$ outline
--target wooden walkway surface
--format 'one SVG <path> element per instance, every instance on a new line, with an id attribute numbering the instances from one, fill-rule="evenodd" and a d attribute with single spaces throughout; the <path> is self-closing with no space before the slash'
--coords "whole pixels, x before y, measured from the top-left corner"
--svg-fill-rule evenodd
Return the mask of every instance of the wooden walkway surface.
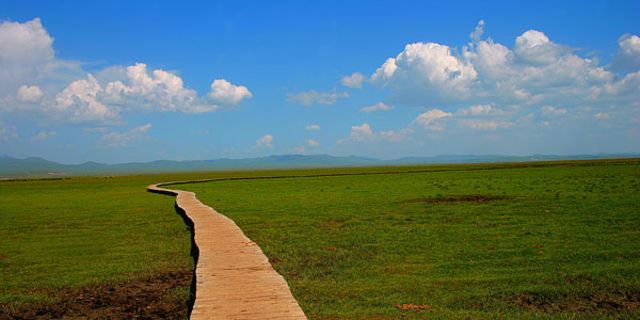
<path id="1" fill-rule="evenodd" d="M 258 245 L 245 236 L 241 229 L 230 219 L 200 202 L 192 192 L 162 188 L 160 183 L 148 186 L 148 191 L 176 196 L 176 205 L 184 211 L 186 215 L 193 223 L 195 244 L 199 250 L 195 273 L 196 280 L 195 299 L 190 319 L 306 319 L 305 315 L 293 296 L 284 278 L 275 271 Z"/>

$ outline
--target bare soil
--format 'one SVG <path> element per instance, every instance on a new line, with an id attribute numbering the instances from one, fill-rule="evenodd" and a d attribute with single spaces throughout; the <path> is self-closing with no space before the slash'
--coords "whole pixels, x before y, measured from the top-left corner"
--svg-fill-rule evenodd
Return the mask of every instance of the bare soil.
<path id="1" fill-rule="evenodd" d="M 192 271 L 180 271 L 178 272 L 166 272 L 153 277 L 127 282 L 66 289 L 50 292 L 51 296 L 60 297 L 59 302 L 51 304 L 30 304 L 18 306 L 0 305 L 0 319 L 141 319 L 185 319 L 189 308 L 187 299 L 182 300 L 172 291 L 181 287 L 190 286 L 192 279 Z"/>

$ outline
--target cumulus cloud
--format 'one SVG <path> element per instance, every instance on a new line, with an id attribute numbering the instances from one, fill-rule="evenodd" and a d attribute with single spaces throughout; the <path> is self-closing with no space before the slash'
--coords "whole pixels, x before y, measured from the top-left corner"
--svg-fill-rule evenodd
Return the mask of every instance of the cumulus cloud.
<path id="1" fill-rule="evenodd" d="M 438 109 L 433 109 L 419 115 L 405 127 L 395 130 L 387 130 L 375 132 L 368 123 L 352 126 L 350 134 L 348 138 L 338 140 L 338 144 L 343 144 L 350 141 L 353 142 L 378 142 L 382 141 L 391 142 L 399 142 L 416 132 L 416 128 L 420 128 L 429 131 L 440 131 L 444 130 L 443 120 L 452 117 L 452 114 Z"/>
<path id="2" fill-rule="evenodd" d="M 351 127 L 351 131 L 350 138 L 355 141 L 362 141 L 371 139 L 373 136 L 373 132 L 369 125 L 370 124 L 365 123 L 359 126 L 357 125 Z"/>
<path id="3" fill-rule="evenodd" d="M 29 103 L 36 103 L 40 101 L 43 95 L 42 91 L 41 90 L 38 86 L 31 86 L 23 85 L 19 87 L 17 94 L 17 99 L 22 102 Z"/>
<path id="4" fill-rule="evenodd" d="M 640 37 L 636 35 L 629 34 L 625 34 L 620 38 L 618 42 L 619 48 L 617 55 L 614 59 L 612 66 L 614 70 L 634 72 L 640 69 Z"/>
<path id="5" fill-rule="evenodd" d="M 317 104 L 326 105 L 332 105 L 336 103 L 338 99 L 350 97 L 347 92 L 339 92 L 335 91 L 331 92 L 318 92 L 314 90 L 293 94 L 288 94 L 287 99 L 289 102 L 296 103 L 306 106 Z"/>
<path id="6" fill-rule="evenodd" d="M 465 131 L 459 129 L 483 130 L 492 131 L 514 127 L 519 124 L 523 124 L 531 121 L 532 114 L 527 115 L 518 121 L 503 119 L 509 113 L 504 113 L 502 110 L 490 105 L 476 105 L 468 108 L 459 109 L 455 114 L 438 109 L 432 109 L 422 113 L 404 127 L 395 130 L 375 131 L 367 122 L 361 125 L 351 126 L 350 137 L 338 140 L 337 144 L 341 145 L 348 142 L 369 143 L 390 142 L 395 143 L 409 140 L 418 141 L 430 138 L 436 133 L 444 131 L 446 122 L 455 121 L 460 125 L 451 129 L 457 134 Z M 495 118 L 487 118 L 487 115 Z"/>
<path id="7" fill-rule="evenodd" d="M 269 134 L 267 134 L 256 140 L 255 146 L 258 148 L 265 148 L 272 149 L 273 147 L 273 143 L 272 145 L 273 140 L 273 136 Z"/>
<path id="8" fill-rule="evenodd" d="M 151 109 L 155 108 L 161 111 L 182 111 L 189 112 L 197 103 L 196 101 L 197 95 L 195 91 L 184 87 L 183 80 L 176 74 L 159 69 L 153 70 L 149 72 L 145 63 L 137 63 L 126 68 L 126 79 L 110 82 L 105 85 L 104 99 L 114 105 L 140 107 Z"/>
<path id="9" fill-rule="evenodd" d="M 321 127 L 317 124 L 310 124 L 305 127 L 306 130 L 313 131 L 321 130 Z"/>
<path id="10" fill-rule="evenodd" d="M 118 113 L 117 109 L 109 107 L 98 100 L 98 95 L 104 91 L 93 75 L 88 75 L 86 79 L 78 80 L 72 82 L 61 92 L 56 95 L 55 102 L 52 109 L 70 115 L 70 120 L 75 121 L 90 121 L 112 119 L 116 117 Z"/>
<path id="11" fill-rule="evenodd" d="M 618 53 L 614 59 L 611 68 L 617 71 L 628 72 L 632 72 L 640 70 L 640 37 L 634 34 L 626 34 L 618 39 Z"/>
<path id="12" fill-rule="evenodd" d="M 143 63 L 137 63 L 127 67 L 123 73 L 124 79 L 112 81 L 101 84 L 94 75 L 90 74 L 84 79 L 73 81 L 62 91 L 56 95 L 53 110 L 63 111 L 70 115 L 69 119 L 76 121 L 92 121 L 116 119 L 123 112 L 150 111 L 196 113 L 213 112 L 227 105 L 237 105 L 244 99 L 251 98 L 251 94 L 245 86 L 236 86 L 223 79 L 216 80 L 211 84 L 210 100 L 199 96 L 195 90 L 185 87 L 182 78 L 175 74 L 161 69 L 148 70 L 147 65 Z"/>
<path id="13" fill-rule="evenodd" d="M 211 89 L 208 95 L 211 101 L 205 99 L 198 96 L 195 90 L 185 87 L 182 78 L 175 74 L 164 70 L 158 69 L 148 72 L 146 64 L 138 63 L 126 68 L 127 84 L 120 81 L 109 82 L 106 86 L 105 93 L 105 99 L 115 104 L 130 106 L 140 105 L 150 109 L 156 109 L 162 111 L 176 111 L 188 113 L 199 113 L 216 111 L 223 105 L 236 105 L 245 99 L 251 98 L 252 94 L 246 87 L 234 85 L 223 79 L 214 80 L 211 85 Z"/>
<path id="14" fill-rule="evenodd" d="M 598 65 L 598 60 L 579 56 L 574 49 L 554 42 L 543 32 L 536 30 L 528 30 L 517 37 L 511 47 L 495 42 L 490 38 L 484 38 L 484 21 L 481 21 L 470 36 L 472 41 L 459 52 L 444 44 L 425 42 L 409 44 L 397 55 L 386 60 L 371 76 L 371 81 L 383 90 L 391 92 L 393 99 L 400 104 L 420 106 L 429 105 L 443 105 L 455 108 L 464 105 L 498 105 L 508 107 L 512 110 L 538 109 L 546 105 L 564 105 L 570 107 L 585 107 L 600 108 L 613 105 L 627 107 L 640 99 L 639 81 L 640 73 L 615 74 L 605 66 Z M 617 64 L 634 65 L 634 59 L 640 59 L 637 36 L 627 35 L 620 38 L 620 52 Z"/>
<path id="15" fill-rule="evenodd" d="M 43 141 L 48 139 L 57 135 L 57 132 L 55 131 L 41 131 L 31 138 L 32 141 Z"/>
<path id="16" fill-rule="evenodd" d="M 417 125 L 418 124 L 426 129 L 436 131 L 443 131 L 444 127 L 441 121 L 443 119 L 448 118 L 452 116 L 452 114 L 438 109 L 433 109 L 419 115 L 414 121 Z"/>
<path id="17" fill-rule="evenodd" d="M 233 84 L 223 79 L 217 79 L 212 82 L 210 92 L 204 96 L 199 96 L 196 91 L 185 86 L 182 78 L 175 73 L 160 69 L 149 69 L 145 63 L 139 63 L 126 67 L 112 66 L 91 75 L 83 71 L 80 64 L 59 59 L 55 55 L 52 38 L 42 24 L 39 18 L 24 22 L 0 22 L 0 103 L 0 109 L 9 112 L 27 111 L 60 121 L 85 122 L 112 122 L 119 119 L 122 113 L 144 110 L 149 111 L 165 111 L 194 113 L 211 112 L 227 106 L 234 106 L 251 97 L 251 93 L 247 87 Z"/>
<path id="18" fill-rule="evenodd" d="M 148 123 L 139 127 L 135 127 L 127 131 L 123 132 L 113 132 L 105 133 L 102 137 L 102 141 L 106 143 L 107 146 L 112 147 L 121 147 L 126 146 L 129 142 L 133 141 L 138 140 L 145 136 L 148 131 L 153 127 Z"/>
<path id="19" fill-rule="evenodd" d="M 381 142 L 379 141 L 397 142 L 403 140 L 406 136 L 412 132 L 412 128 L 403 128 L 399 130 L 393 130 L 381 131 L 375 132 L 368 123 L 364 123 L 361 125 L 356 125 L 351 127 L 351 131 L 349 137 L 345 139 L 341 139 L 337 141 L 337 144 L 344 144 L 348 142 L 354 142 L 358 143 L 369 142 Z"/>
<path id="20" fill-rule="evenodd" d="M 365 82 L 367 78 L 362 74 L 357 72 L 355 72 L 349 76 L 345 76 L 341 78 L 341 82 L 343 86 L 357 89 L 361 88 L 363 83 Z"/>
<path id="21" fill-rule="evenodd" d="M 18 86 L 24 83 L 29 82 L 33 83 L 40 75 L 49 71 L 52 67 L 51 65 L 54 61 L 54 52 L 52 46 L 53 40 L 48 33 L 43 27 L 39 17 L 24 23 L 5 21 L 0 23 L 0 94 L 14 93 Z"/>
<path id="22" fill-rule="evenodd" d="M 227 81 L 223 79 L 217 79 L 212 82 L 211 86 L 211 90 L 208 95 L 211 98 L 215 101 L 222 104 L 233 105 L 239 104 L 242 100 L 247 99 L 252 97 L 252 93 L 248 89 L 247 87 L 234 85 Z"/>
<path id="23" fill-rule="evenodd" d="M 395 130 L 374 131 L 368 123 L 360 125 L 352 126 L 349 138 L 338 140 L 338 144 L 343 144 L 349 141 L 356 142 L 398 142 L 403 141 L 407 138 L 418 132 L 438 132 L 444 130 L 444 120 L 453 117 L 453 114 L 437 109 L 432 109 L 419 115 L 405 127 Z"/>
<path id="24" fill-rule="evenodd" d="M 610 66 L 601 66 L 598 59 L 579 56 L 579 50 L 555 42 L 546 34 L 538 30 L 529 30 L 516 37 L 510 46 L 498 43 L 485 36 L 483 20 L 469 36 L 471 41 L 458 52 L 447 45 L 430 42 L 420 42 L 407 45 L 400 53 L 387 59 L 371 74 L 370 81 L 379 88 L 391 94 L 390 99 L 399 105 L 423 106 L 428 105 L 441 105 L 443 109 L 432 109 L 419 115 L 405 127 L 395 130 L 375 132 L 369 124 L 353 126 L 349 137 L 338 142 L 355 141 L 373 143 L 381 141 L 403 141 L 409 139 L 416 141 L 442 135 L 437 133 L 445 130 L 449 123 L 457 123 L 446 133 L 467 136 L 472 131 L 495 131 L 516 128 L 527 130 L 554 130 L 550 122 L 551 117 L 563 116 L 568 121 L 586 121 L 585 115 L 596 121 L 614 121 L 623 129 L 625 124 L 636 125 L 640 108 L 640 71 L 635 66 L 634 59 L 639 58 L 638 36 L 626 35 L 619 39 L 620 51 Z M 614 72 L 616 66 L 625 72 Z M 540 121 L 536 121 L 536 114 L 540 115 Z"/>
<path id="25" fill-rule="evenodd" d="M 393 107 L 382 102 L 381 102 L 376 103 L 376 104 L 364 107 L 360 109 L 362 112 L 371 113 L 369 112 L 384 111 L 388 111 L 392 109 L 393 109 Z"/>
<path id="26" fill-rule="evenodd" d="M 428 43 L 415 43 L 407 45 L 403 51 L 394 58 L 390 58 L 370 77 L 373 83 L 383 87 L 387 87 L 394 91 L 401 99 L 408 102 L 418 100 L 425 96 L 434 97 L 446 101 L 469 95 L 472 85 L 477 77 L 477 73 L 470 62 L 462 60 L 454 55 L 448 46 L 430 42 Z M 422 104 L 427 101 L 422 100 L 417 104 Z"/>
<path id="27" fill-rule="evenodd" d="M 528 64 L 539 65 L 547 65 L 555 62 L 561 56 L 569 53 L 568 49 L 553 42 L 542 32 L 535 30 L 529 30 L 516 38 L 514 49 L 515 56 L 519 59 Z"/>

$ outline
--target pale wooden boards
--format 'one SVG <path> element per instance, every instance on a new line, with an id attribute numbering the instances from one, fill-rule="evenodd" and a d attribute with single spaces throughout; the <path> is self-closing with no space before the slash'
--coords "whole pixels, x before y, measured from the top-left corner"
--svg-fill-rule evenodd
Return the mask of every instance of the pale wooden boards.
<path id="1" fill-rule="evenodd" d="M 194 224 L 195 243 L 199 250 L 199 254 L 196 269 L 196 297 L 190 319 L 306 319 L 305 315 L 293 296 L 287 283 L 282 276 L 275 271 L 258 245 L 250 240 L 233 221 L 200 202 L 193 192 L 161 188 L 157 183 L 148 187 L 149 191 L 176 195 L 176 203 Z"/>

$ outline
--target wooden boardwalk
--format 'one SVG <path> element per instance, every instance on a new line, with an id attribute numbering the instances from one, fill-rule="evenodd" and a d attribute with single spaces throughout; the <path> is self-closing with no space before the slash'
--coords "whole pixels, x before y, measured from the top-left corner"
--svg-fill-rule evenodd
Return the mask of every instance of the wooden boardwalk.
<path id="1" fill-rule="evenodd" d="M 199 252 L 195 273 L 196 280 L 195 299 L 190 319 L 306 319 L 305 315 L 293 296 L 284 278 L 275 271 L 258 245 L 245 236 L 241 229 L 230 219 L 200 202 L 192 192 L 162 188 L 157 183 L 148 187 L 148 191 L 176 196 L 176 205 L 184 211 L 186 215 L 193 223 L 195 244 Z"/>

